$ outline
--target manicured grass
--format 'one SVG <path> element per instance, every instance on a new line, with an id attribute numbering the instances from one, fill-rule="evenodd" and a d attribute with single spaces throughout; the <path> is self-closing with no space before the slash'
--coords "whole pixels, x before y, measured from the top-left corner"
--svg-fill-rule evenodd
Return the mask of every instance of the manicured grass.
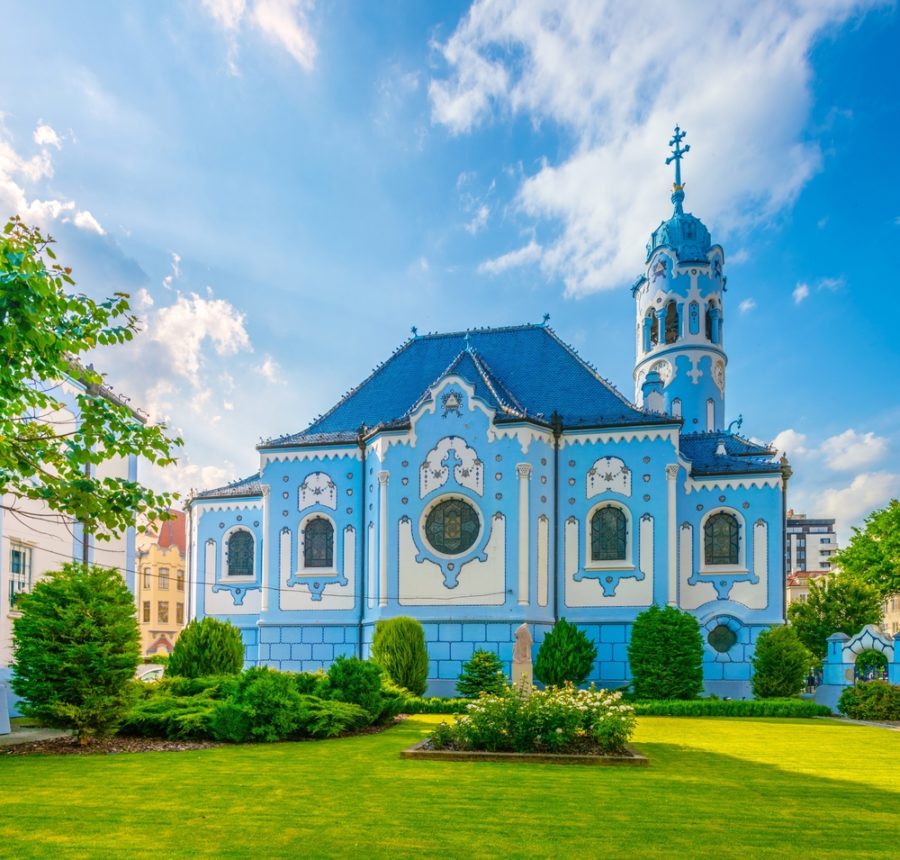
<path id="1" fill-rule="evenodd" d="M 0 757 L 0 855 L 14 857 L 355 857 L 643 857 L 896 857 L 900 820 L 900 733 L 826 720 L 791 720 L 640 717 L 634 745 L 652 760 L 647 768 L 610 768 L 508 763 L 408 761 L 398 751 L 420 739 L 439 718 L 423 715 L 381 734 L 331 741 L 221 748 L 181 753 L 151 753 L 98 757 Z"/>

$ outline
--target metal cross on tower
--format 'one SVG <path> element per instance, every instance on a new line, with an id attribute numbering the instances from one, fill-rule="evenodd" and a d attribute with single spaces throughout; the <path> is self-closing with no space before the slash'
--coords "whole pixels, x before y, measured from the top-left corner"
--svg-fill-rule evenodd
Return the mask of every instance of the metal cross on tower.
<path id="1" fill-rule="evenodd" d="M 673 154 L 666 159 L 666 166 L 674 160 L 676 165 L 675 170 L 675 191 L 682 190 L 683 186 L 681 179 L 680 163 L 683 156 L 690 151 L 690 144 L 681 149 L 680 143 L 686 136 L 686 134 L 676 125 L 673 138 L 669 142 L 669 146 L 673 148 Z"/>

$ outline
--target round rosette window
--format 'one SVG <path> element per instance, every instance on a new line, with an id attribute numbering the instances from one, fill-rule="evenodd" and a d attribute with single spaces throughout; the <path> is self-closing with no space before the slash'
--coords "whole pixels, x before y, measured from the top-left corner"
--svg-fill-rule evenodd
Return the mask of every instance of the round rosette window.
<path id="1" fill-rule="evenodd" d="M 713 649 L 720 653 L 727 653 L 737 641 L 737 635 L 731 628 L 724 624 L 720 624 L 711 630 L 708 636 L 708 642 Z"/>
<path id="2" fill-rule="evenodd" d="M 471 548 L 477 541 L 480 534 L 481 526 L 480 519 L 475 508 L 465 500 L 458 498 L 452 498 L 440 502 L 429 511 L 425 523 L 425 536 L 432 549 L 443 555 L 461 555 Z"/>

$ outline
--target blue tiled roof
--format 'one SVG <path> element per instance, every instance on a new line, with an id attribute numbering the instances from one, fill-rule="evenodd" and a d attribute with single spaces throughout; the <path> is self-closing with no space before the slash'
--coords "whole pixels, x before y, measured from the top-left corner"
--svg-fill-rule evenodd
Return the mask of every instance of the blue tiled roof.
<path id="1" fill-rule="evenodd" d="M 780 463 L 776 458 L 778 453 L 767 446 L 755 443 L 741 436 L 722 431 L 686 434 L 681 436 L 680 449 L 683 456 L 692 462 L 692 475 L 744 474 L 749 473 L 776 472 L 780 470 Z M 724 444 L 725 454 L 718 454 L 720 442 Z"/>
<path id="2" fill-rule="evenodd" d="M 539 324 L 419 336 L 409 340 L 367 379 L 301 433 L 270 440 L 260 448 L 312 443 L 321 434 L 344 434 L 355 432 L 362 424 L 371 429 L 403 425 L 437 380 L 452 370 L 475 387 L 476 395 L 498 411 L 498 419 L 515 420 L 525 416 L 549 423 L 554 410 L 558 412 L 565 427 L 624 425 L 672 422 L 668 417 L 638 409 L 619 393 L 549 328 Z"/>
<path id="3" fill-rule="evenodd" d="M 203 491 L 194 494 L 193 499 L 207 499 L 252 496 L 262 496 L 262 491 L 259 473 L 254 474 L 219 488 Z"/>

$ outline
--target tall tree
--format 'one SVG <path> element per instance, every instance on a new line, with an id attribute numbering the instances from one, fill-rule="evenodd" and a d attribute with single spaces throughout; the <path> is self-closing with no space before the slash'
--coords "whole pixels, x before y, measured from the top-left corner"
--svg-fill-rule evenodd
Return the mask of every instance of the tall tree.
<path id="1" fill-rule="evenodd" d="M 97 345 L 121 344 L 132 339 L 139 326 L 124 292 L 99 302 L 75 291 L 70 269 L 56 262 L 51 240 L 16 217 L 5 225 L 0 241 L 0 491 L 5 497 L 2 507 L 20 516 L 29 515 L 23 500 L 42 501 L 57 514 L 74 518 L 101 541 L 122 533 L 140 515 L 163 518 L 177 495 L 156 492 L 126 478 L 98 477 L 96 466 L 115 458 L 137 455 L 163 467 L 174 462 L 172 451 L 182 440 L 167 436 L 164 427 L 148 423 L 105 387 L 102 375 L 78 359 Z M 61 382 L 68 377 L 80 383 L 81 392 L 75 395 L 78 419 L 74 426 L 60 419 L 67 407 Z"/>
<path id="2" fill-rule="evenodd" d="M 788 609 L 788 619 L 801 641 L 817 660 L 823 660 L 827 652 L 826 638 L 839 631 L 851 636 L 856 635 L 866 624 L 879 624 L 883 617 L 882 600 L 878 590 L 871 585 L 847 574 L 838 574 L 811 581 L 809 594 L 806 600 L 792 603 Z"/>
<path id="3" fill-rule="evenodd" d="M 834 555 L 833 561 L 843 573 L 855 576 L 875 586 L 883 598 L 900 592 L 900 501 L 894 499 L 883 509 L 872 512 L 867 517 L 862 528 L 854 528 L 849 545 Z"/>

